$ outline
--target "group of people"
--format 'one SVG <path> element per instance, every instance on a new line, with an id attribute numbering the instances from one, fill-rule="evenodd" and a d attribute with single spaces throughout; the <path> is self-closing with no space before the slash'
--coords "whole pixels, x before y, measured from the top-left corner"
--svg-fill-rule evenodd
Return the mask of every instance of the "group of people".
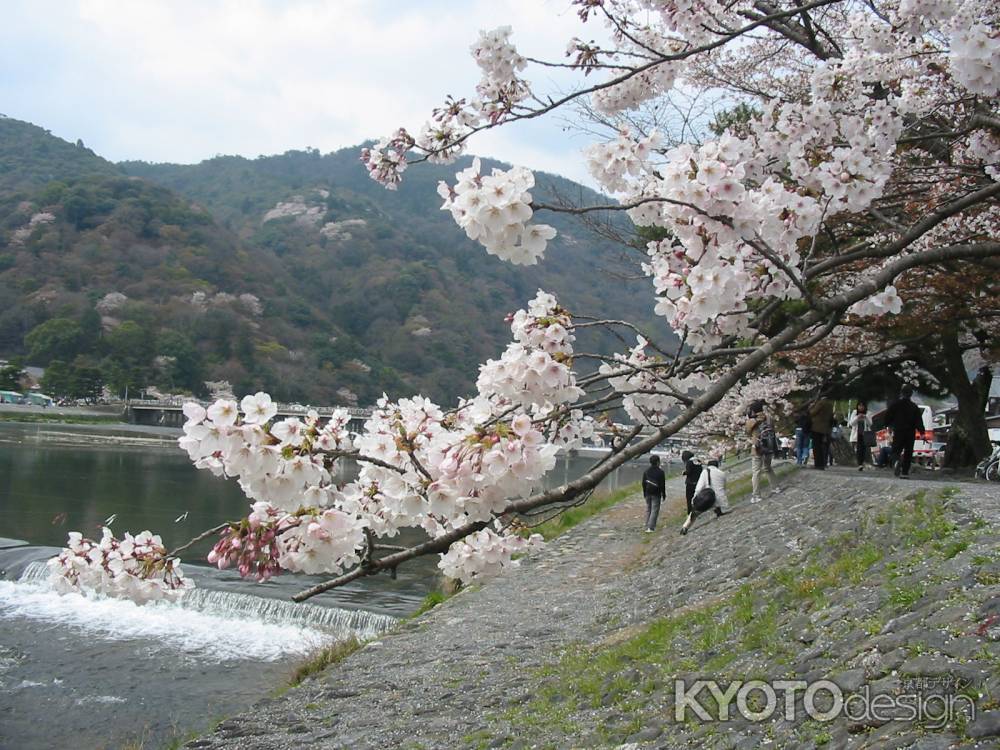
<path id="1" fill-rule="evenodd" d="M 684 536 L 699 515 L 712 510 L 719 517 L 730 512 L 726 488 L 728 475 L 720 468 L 720 460 L 713 458 L 704 465 L 697 462 L 692 451 L 686 450 L 680 455 L 684 464 L 685 490 L 687 517 L 680 531 Z M 763 400 L 752 403 L 747 412 L 746 432 L 752 443 L 752 487 L 751 504 L 761 501 L 760 482 L 762 475 L 767 475 L 772 494 L 780 493 L 776 475 L 772 466 L 772 459 L 781 450 L 772 419 L 765 413 Z M 659 456 L 650 456 L 650 466 L 642 476 L 642 486 L 647 508 L 645 532 L 652 533 L 655 529 L 661 503 L 665 496 L 665 475 L 660 466 Z"/>
<path id="2" fill-rule="evenodd" d="M 726 491 L 727 474 L 721 469 L 719 459 L 713 459 L 702 465 L 696 461 L 692 452 L 686 449 L 681 455 L 684 466 L 687 517 L 680 531 L 684 536 L 699 515 L 711 510 L 719 517 L 730 511 Z M 751 503 L 761 502 L 761 479 L 766 474 L 771 496 L 782 492 L 772 465 L 774 457 L 782 452 L 782 445 L 763 401 L 757 400 L 749 406 L 746 413 L 745 432 L 751 443 Z M 835 426 L 833 402 L 825 397 L 819 397 L 796 414 L 794 451 L 797 464 L 804 465 L 812 448 L 815 469 L 824 470 L 831 462 L 831 440 Z M 908 478 L 911 465 L 916 434 L 922 423 L 920 408 L 912 400 L 913 392 L 911 386 L 903 386 L 898 399 L 891 404 L 885 414 L 885 424 L 892 432 L 891 458 L 897 477 Z M 858 470 L 863 472 L 875 442 L 872 420 L 868 413 L 867 403 L 859 401 L 846 423 L 848 438 L 854 449 Z M 655 530 L 661 503 L 665 498 L 665 476 L 658 456 L 650 456 L 650 466 L 642 476 L 642 486 L 647 508 L 645 530 L 649 534 Z"/>

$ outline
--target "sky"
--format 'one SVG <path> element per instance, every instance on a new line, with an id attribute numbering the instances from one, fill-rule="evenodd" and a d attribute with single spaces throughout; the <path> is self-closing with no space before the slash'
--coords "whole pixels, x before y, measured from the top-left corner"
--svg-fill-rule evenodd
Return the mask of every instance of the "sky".
<path id="1" fill-rule="evenodd" d="M 4 0 L 0 28 L 0 113 L 38 125 L 69 141 L 78 139 L 107 159 L 192 163 L 220 154 L 261 155 L 314 146 L 324 153 L 389 134 L 402 125 L 415 134 L 448 94 L 471 97 L 480 74 L 468 51 L 480 30 L 512 25 L 515 45 L 522 54 L 561 62 L 570 37 L 593 38 L 602 32 L 593 22 L 584 28 L 567 0 Z M 579 154 L 592 138 L 566 131 L 563 121 L 544 118 L 482 134 L 471 146 L 472 152 L 590 183 Z M 573 82 L 549 71 L 528 71 L 536 92 L 568 91 Z"/>

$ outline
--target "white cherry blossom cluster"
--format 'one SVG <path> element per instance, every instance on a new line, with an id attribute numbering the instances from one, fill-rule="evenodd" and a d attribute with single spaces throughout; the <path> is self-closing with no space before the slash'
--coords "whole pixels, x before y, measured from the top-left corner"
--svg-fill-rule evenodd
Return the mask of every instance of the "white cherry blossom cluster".
<path id="1" fill-rule="evenodd" d="M 546 431 L 546 441 L 566 449 L 581 447 L 586 441 L 595 446 L 601 446 L 605 443 L 598 430 L 598 422 L 594 417 L 584 414 L 582 410 L 573 409 L 567 413 L 563 413 L 556 419 L 549 421 Z M 554 410 L 546 408 L 539 411 L 536 415 L 535 419 L 544 419 Z"/>
<path id="2" fill-rule="evenodd" d="M 649 100 L 668 92 L 673 86 L 680 71 L 680 66 L 671 62 L 665 62 L 644 70 L 623 81 L 594 92 L 591 97 L 594 108 L 601 114 L 610 115 L 626 110 L 632 109 Z"/>
<path id="3" fill-rule="evenodd" d="M 605 143 L 596 143 L 584 149 L 588 171 L 599 183 L 612 192 L 624 192 L 629 186 L 628 177 L 636 178 L 641 174 L 652 154 L 661 142 L 661 137 L 655 130 L 646 137 L 635 139 L 628 129 L 623 129 L 616 140 Z"/>
<path id="4" fill-rule="evenodd" d="M 619 82 L 603 86 L 591 94 L 591 102 L 595 110 L 604 115 L 612 115 L 625 110 L 634 109 L 645 102 L 662 95 L 672 89 L 683 68 L 683 63 L 669 60 L 652 64 L 649 59 L 652 52 L 667 56 L 683 51 L 685 44 L 662 25 L 654 23 L 637 24 L 625 34 L 609 19 L 604 18 L 616 37 L 617 49 L 606 56 L 608 62 L 636 66 L 636 72 Z M 622 77 L 623 69 L 613 67 L 608 76 L 607 83 Z M 614 6 L 619 3 L 607 3 Z"/>
<path id="5" fill-rule="evenodd" d="M 996 181 L 1000 181 L 1000 137 L 988 132 L 976 131 L 969 136 L 967 144 L 956 149 L 956 157 L 976 163 L 981 164 L 986 174 Z"/>
<path id="6" fill-rule="evenodd" d="M 476 89 L 481 100 L 480 107 L 486 111 L 494 121 L 504 113 L 510 111 L 511 107 L 524 99 L 531 93 L 525 81 L 519 78 L 517 74 L 526 67 L 527 62 L 517 51 L 510 41 L 512 30 L 511 26 L 503 26 L 489 31 L 480 31 L 478 39 L 470 48 L 473 58 L 482 72 L 482 77 Z M 491 107 L 496 102 L 499 107 Z"/>
<path id="7" fill-rule="evenodd" d="M 116 539 L 109 528 L 103 527 L 100 542 L 84 538 L 79 532 L 70 532 L 67 545 L 58 556 L 48 560 L 49 577 L 56 591 L 63 594 L 74 592 L 94 592 L 100 595 L 131 599 L 140 604 L 156 600 L 175 600 L 194 587 L 194 583 L 185 577 L 178 558 L 168 556 L 160 537 L 147 531 L 134 536 L 126 532 L 121 540 Z"/>
<path id="8" fill-rule="evenodd" d="M 614 354 L 615 363 L 603 363 L 598 371 L 606 377 L 609 385 L 617 392 L 626 394 L 623 400 L 623 408 L 632 420 L 639 424 L 658 426 L 664 422 L 667 412 L 677 406 L 678 402 L 667 385 L 649 367 L 661 361 L 658 357 L 646 353 L 648 341 L 641 336 L 637 336 L 637 344 L 626 355 Z"/>
<path id="9" fill-rule="evenodd" d="M 807 104 L 787 103 L 768 108 L 754 126 L 759 165 L 761 157 L 768 160 L 770 170 L 776 177 L 786 168 L 791 179 L 808 190 L 822 193 L 829 202 L 828 213 L 843 211 L 857 212 L 867 208 L 880 196 L 892 172 L 895 143 L 902 130 L 902 118 L 889 103 L 859 100 L 850 108 L 828 98 L 821 98 Z"/>
<path id="10" fill-rule="evenodd" d="M 236 479 L 253 504 L 246 518 L 226 525 L 207 559 L 219 568 L 234 567 L 243 576 L 263 581 L 286 570 L 307 573 L 338 573 L 358 563 L 376 538 L 393 536 L 404 527 L 421 527 L 433 537 L 476 523 L 492 523 L 507 510 L 511 500 L 530 495 L 554 466 L 559 447 L 599 439 L 594 421 L 580 411 L 564 408 L 581 394 L 569 366 L 573 353 L 572 319 L 553 296 L 540 290 L 527 307 L 510 316 L 514 344 L 526 357 L 544 358 L 545 366 L 538 371 L 540 388 L 532 398 L 509 398 L 493 383 L 448 415 L 427 399 L 417 397 L 393 402 L 383 396 L 359 437 L 348 432 L 349 414 L 339 409 L 325 422 L 317 414 L 279 419 L 273 399 L 260 392 L 242 399 L 220 398 L 207 408 L 191 401 L 182 407 L 187 420 L 179 442 L 197 466 Z M 159 547 L 150 558 L 145 547 L 160 545 L 156 537 L 141 537 L 139 560 L 149 560 L 116 585 L 109 583 L 119 564 L 92 569 L 92 559 L 104 561 L 104 549 L 117 550 L 119 544 L 107 533 L 101 552 L 92 552 L 93 543 L 71 535 L 71 547 L 52 565 L 64 570 L 62 588 L 94 587 L 116 595 L 158 596 L 157 588 L 185 586 L 175 560 L 156 562 L 165 552 Z M 450 574 L 468 581 L 501 570 L 530 542 L 511 535 L 510 529 L 490 530 L 469 541 L 456 542 L 439 563 Z M 342 487 L 334 485 L 332 471 L 336 460 L 347 453 L 359 462 L 358 478 Z M 130 537 L 122 548 L 132 550 Z"/>
<path id="11" fill-rule="evenodd" d="M 415 141 L 405 129 L 400 128 L 391 137 L 379 141 L 371 148 L 362 148 L 361 159 L 371 178 L 388 189 L 393 190 L 397 189 L 402 179 L 402 174 L 407 168 L 407 153 L 415 145 Z"/>
<path id="12" fill-rule="evenodd" d="M 764 402 L 768 415 L 778 422 L 790 416 L 795 408 L 789 396 L 808 389 L 811 385 L 800 371 L 793 370 L 760 373 L 735 386 L 711 409 L 699 415 L 687 428 L 688 433 L 706 438 L 714 437 L 716 443 L 730 445 L 745 445 L 747 440 L 746 425 L 748 407 L 755 402 Z"/>
<path id="13" fill-rule="evenodd" d="M 500 534 L 487 527 L 468 536 L 460 542 L 456 542 L 442 558 L 439 565 L 444 575 L 469 583 L 485 577 L 497 575 L 506 568 L 518 566 L 519 561 L 511 559 L 513 555 L 523 553 L 542 544 L 542 536 L 533 533 L 528 539 L 512 534 Z"/>
<path id="14" fill-rule="evenodd" d="M 528 407 L 534 405 L 574 403 L 584 392 L 576 384 L 575 375 L 570 367 L 574 337 L 570 331 L 571 319 L 568 313 L 560 307 L 553 296 L 540 290 L 526 310 L 520 310 L 511 317 L 511 328 L 514 340 L 506 349 L 500 360 L 488 360 L 480 369 L 477 385 L 480 395 L 489 398 L 497 398 Z"/>
<path id="15" fill-rule="evenodd" d="M 890 285 L 883 290 L 849 307 L 848 313 L 859 316 L 878 316 L 886 314 L 899 314 L 902 310 L 902 300 L 899 296 L 895 285 Z"/>
<path id="16" fill-rule="evenodd" d="M 364 523 L 357 516 L 334 508 L 329 508 L 306 514 L 296 514 L 293 522 L 286 522 L 288 526 L 277 534 L 278 563 L 286 570 L 308 574 L 339 572 L 353 566 L 361 560 L 358 553 L 365 545 Z"/>
<path id="17" fill-rule="evenodd" d="M 179 444 L 199 468 L 209 469 L 217 474 L 237 478 L 242 489 L 251 499 L 267 501 L 277 507 L 290 512 L 306 507 L 326 507 L 331 501 L 331 474 L 322 454 L 353 449 L 353 440 L 346 429 L 350 418 L 346 410 L 336 410 L 329 420 L 321 426 L 316 412 L 309 412 L 304 420 L 293 417 L 265 425 L 276 413 L 276 407 L 267 394 L 259 393 L 242 399 L 243 417 L 239 421 L 239 408 L 234 400 L 219 400 L 207 409 L 192 401 L 183 407 L 187 420 Z"/>
<path id="18" fill-rule="evenodd" d="M 548 241 L 555 237 L 556 230 L 546 224 L 528 224 L 533 214 L 530 190 L 534 185 L 534 176 L 528 169 L 516 167 L 506 171 L 494 169 L 490 176 L 481 176 L 481 162 L 477 157 L 470 168 L 457 173 L 457 184 L 452 188 L 443 182 L 439 183 L 438 193 L 444 200 L 441 210 L 449 210 L 455 220 L 469 238 L 480 242 L 488 252 L 516 265 L 534 265 L 544 253 Z"/>
<path id="19" fill-rule="evenodd" d="M 737 3 L 723 3 L 718 0 L 639 0 L 639 6 L 658 15 L 663 31 L 674 35 L 691 44 L 701 44 L 713 38 L 710 29 L 719 27 L 720 23 L 726 26 L 738 26 L 742 21 L 738 14 L 741 4 Z M 620 0 L 615 0 L 615 5 L 622 6 L 626 4 Z"/>
<path id="20" fill-rule="evenodd" d="M 462 127 L 452 119 L 442 121 L 429 121 L 423 126 L 419 135 L 416 140 L 416 145 L 427 153 L 427 161 L 436 164 L 449 164 L 455 161 L 465 150 L 465 141 L 460 139 L 469 132 L 467 128 Z"/>
<path id="21" fill-rule="evenodd" d="M 950 38 L 950 48 L 949 55 L 952 72 L 958 82 L 972 93 L 992 97 L 1000 94 L 1000 36 L 983 23 L 977 23 L 967 26 L 956 18 L 952 23 L 953 32 Z"/>

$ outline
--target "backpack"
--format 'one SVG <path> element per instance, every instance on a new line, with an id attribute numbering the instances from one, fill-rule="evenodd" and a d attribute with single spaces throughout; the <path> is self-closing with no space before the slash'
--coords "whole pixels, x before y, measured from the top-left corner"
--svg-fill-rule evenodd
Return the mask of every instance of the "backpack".
<path id="1" fill-rule="evenodd" d="M 776 435 L 773 424 L 768 418 L 759 426 L 756 442 L 756 447 L 759 454 L 764 455 L 771 455 L 776 453 L 778 448 Z"/>
<path id="2" fill-rule="evenodd" d="M 692 507 L 695 512 L 701 513 L 707 511 L 715 505 L 717 499 L 716 494 L 711 485 L 711 472 L 710 467 L 704 467 L 703 471 L 707 472 L 706 476 L 707 478 L 708 486 L 704 487 L 695 494 L 692 499 Z"/>

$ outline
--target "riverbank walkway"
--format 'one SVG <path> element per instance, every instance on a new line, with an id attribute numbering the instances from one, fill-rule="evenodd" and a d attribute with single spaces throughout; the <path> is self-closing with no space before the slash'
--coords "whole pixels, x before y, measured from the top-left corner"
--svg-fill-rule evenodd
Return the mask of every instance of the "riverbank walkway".
<path id="1" fill-rule="evenodd" d="M 903 482 L 884 472 L 835 467 L 823 472 L 803 468 L 782 479 L 786 491 L 755 504 L 740 500 L 727 517 L 702 516 L 688 536 L 678 535 L 684 501 L 681 479 L 671 480 L 658 532 L 642 534 L 643 500 L 633 497 L 573 529 L 522 561 L 520 568 L 461 593 L 293 689 L 223 722 L 210 734 L 186 743 L 190 750 L 372 749 L 543 748 L 880 748 L 998 747 L 1000 736 L 1000 583 L 1000 495 L 997 485 L 953 481 L 930 474 Z M 912 722 L 853 723 L 844 717 L 822 724 L 803 717 L 755 722 L 742 717 L 726 722 L 674 722 L 673 675 L 691 662 L 735 677 L 833 677 L 851 691 L 870 683 L 884 691 L 897 690 L 903 676 L 959 676 L 981 694 L 977 716 L 934 731 Z M 935 538 L 952 544 L 938 554 Z"/>

